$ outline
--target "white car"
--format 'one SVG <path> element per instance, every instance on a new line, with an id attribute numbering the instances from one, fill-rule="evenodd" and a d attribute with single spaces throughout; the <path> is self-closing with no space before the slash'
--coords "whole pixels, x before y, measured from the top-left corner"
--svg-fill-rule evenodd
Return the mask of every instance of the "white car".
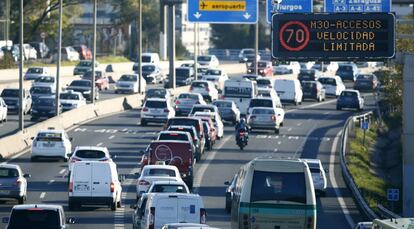
<path id="1" fill-rule="evenodd" d="M 37 59 L 37 53 L 36 49 L 29 44 L 25 44 L 27 43 L 23 44 L 23 50 L 24 58 L 25 56 L 26 60 L 33 59 L 33 60 Z"/>
<path id="2" fill-rule="evenodd" d="M 65 47 L 62 47 L 61 58 L 62 60 L 75 61 L 80 61 L 79 54 L 73 47 L 69 46 Z"/>
<path id="3" fill-rule="evenodd" d="M 39 78 L 35 79 L 32 85 L 34 87 L 51 87 L 56 88 L 56 78 L 53 76 L 43 76 Z"/>
<path id="4" fill-rule="evenodd" d="M 214 83 L 216 87 L 216 89 L 221 90 L 219 91 L 223 90 L 224 86 L 224 82 L 229 79 L 227 74 L 223 71 L 219 69 L 208 69 L 205 73 L 202 78 L 202 80 L 210 81 Z"/>
<path id="5" fill-rule="evenodd" d="M 34 80 L 39 78 L 43 76 L 48 76 L 50 73 L 49 69 L 46 67 L 29 67 L 26 72 L 24 76 L 24 79 L 27 80 Z"/>
<path id="6" fill-rule="evenodd" d="M 143 193 L 147 192 L 152 183 L 156 181 L 169 181 L 184 182 L 181 177 L 180 173 L 176 166 L 168 165 L 146 165 L 141 172 L 136 185 L 136 189 L 137 201 Z"/>
<path id="7" fill-rule="evenodd" d="M 307 163 L 308 166 L 310 170 L 314 186 L 314 188 L 316 193 L 322 195 L 320 196 L 325 196 L 327 185 L 326 171 L 323 167 L 321 161 L 318 159 L 299 159 Z"/>
<path id="8" fill-rule="evenodd" d="M 58 158 L 67 161 L 71 153 L 72 147 L 72 138 L 69 138 L 64 130 L 57 130 L 53 128 L 50 128 L 46 130 L 41 130 L 37 133 L 36 137 L 32 137 L 33 142 L 31 148 L 31 161 L 35 161 L 39 158 Z"/>
<path id="9" fill-rule="evenodd" d="M 213 101 L 218 99 L 218 91 L 215 86 L 214 83 L 206 80 L 196 80 L 192 82 L 190 88 L 190 92 L 196 93 L 200 93 L 203 97 L 206 100 Z"/>
<path id="10" fill-rule="evenodd" d="M 301 86 L 300 81 L 296 79 L 276 79 L 275 82 L 275 89 L 281 101 L 284 101 L 293 103 L 297 105 L 302 103 L 303 96 L 303 92 Z"/>
<path id="11" fill-rule="evenodd" d="M 116 86 L 115 93 L 138 93 L 139 91 L 139 81 L 141 81 L 141 92 L 144 92 L 146 89 L 146 81 L 143 77 L 139 77 L 138 74 L 125 74 L 120 77 L 120 79 L 116 82 Z"/>
<path id="12" fill-rule="evenodd" d="M 77 146 L 73 152 L 74 153 L 70 154 L 70 158 L 68 161 L 68 166 L 69 172 L 71 171 L 75 163 L 79 162 L 80 161 L 93 161 L 106 162 L 110 161 L 111 162 L 113 161 L 108 149 L 106 147 L 90 146 Z"/>
<path id="13" fill-rule="evenodd" d="M 263 78 L 257 79 L 256 81 L 258 89 L 273 89 L 274 87 L 274 81 L 275 83 L 274 79 L 270 79 L 265 77 Z"/>
<path id="14" fill-rule="evenodd" d="M 326 96 L 327 95 L 329 95 L 337 97 L 342 93 L 342 91 L 346 89 L 346 87 L 343 82 L 342 79 L 338 76 L 321 76 L 323 77 L 319 77 L 318 81 L 322 84 L 325 89 Z"/>
<path id="15" fill-rule="evenodd" d="M 280 101 L 280 99 L 277 94 L 275 90 L 274 89 L 266 88 L 260 88 L 259 87 L 257 96 L 260 97 L 269 97 L 274 101 Z"/>
<path id="16" fill-rule="evenodd" d="M 213 112 L 209 111 L 205 112 L 198 112 L 200 111 L 196 112 L 191 116 L 196 117 L 207 117 L 211 119 L 214 124 L 214 126 L 217 130 L 217 135 L 218 139 L 221 139 L 223 137 L 224 133 L 224 125 L 222 121 L 218 111 Z"/>
<path id="17" fill-rule="evenodd" d="M 0 122 L 5 122 L 7 121 L 7 117 L 8 109 L 7 105 L 4 100 L 0 97 Z"/>
<path id="18" fill-rule="evenodd" d="M 250 101 L 250 103 L 247 112 L 248 115 L 251 114 L 253 108 L 260 107 L 275 108 L 274 109 L 278 108 L 282 108 L 282 104 L 279 98 L 279 97 L 274 98 L 268 97 L 264 97 L 258 96 Z"/>
<path id="19" fill-rule="evenodd" d="M 65 111 L 78 108 L 83 106 L 86 105 L 86 100 L 83 95 L 82 93 L 73 91 L 74 90 L 67 90 L 69 91 L 64 91 L 60 93 L 59 98 L 60 96 L 60 103 L 62 104 L 62 108 L 64 112 Z"/>
<path id="20" fill-rule="evenodd" d="M 211 68 L 214 68 L 219 66 L 219 62 L 218 58 L 214 55 L 202 55 L 197 57 L 197 63 L 198 63 L 203 66 L 207 66 Z"/>
<path id="21" fill-rule="evenodd" d="M 292 70 L 292 74 L 299 74 L 301 67 L 299 63 L 300 62 L 294 61 L 291 61 L 277 65 L 280 67 L 285 67 L 291 70 Z"/>
<path id="22" fill-rule="evenodd" d="M 144 103 L 141 110 L 141 124 L 142 126 L 146 126 L 148 122 L 159 123 L 166 123 L 169 118 L 175 117 L 175 110 L 169 99 L 157 98 L 148 98 Z"/>
<path id="23" fill-rule="evenodd" d="M 185 183 L 186 182 L 181 181 L 167 180 L 163 181 L 154 181 L 150 187 L 148 189 L 147 193 L 190 193 L 190 191 Z"/>

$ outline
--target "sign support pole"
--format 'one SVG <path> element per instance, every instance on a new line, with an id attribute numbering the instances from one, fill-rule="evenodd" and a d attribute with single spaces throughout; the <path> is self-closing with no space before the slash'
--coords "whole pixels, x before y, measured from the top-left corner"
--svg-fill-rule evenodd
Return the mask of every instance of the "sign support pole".
<path id="1" fill-rule="evenodd" d="M 198 55 L 197 51 L 198 45 L 198 23 L 194 23 L 194 68 L 195 80 L 198 80 L 197 67 L 197 59 Z"/>
<path id="2" fill-rule="evenodd" d="M 255 25 L 255 53 L 254 70 L 254 74 L 257 75 L 258 73 L 258 62 L 257 58 L 259 51 L 259 19 Z"/>
<path id="3" fill-rule="evenodd" d="M 94 0 L 93 5 L 93 42 L 92 40 L 93 45 L 92 59 L 92 68 L 91 87 L 90 100 L 92 104 L 95 104 L 95 71 L 96 53 L 96 36 L 97 24 L 96 20 L 97 16 L 97 0 Z"/>
<path id="4" fill-rule="evenodd" d="M 20 23 L 19 28 L 20 31 L 19 36 L 19 43 L 20 41 L 19 48 L 19 55 L 20 59 L 19 66 L 19 112 L 19 130 L 23 130 L 24 128 L 24 115 L 23 98 L 23 68 L 24 64 L 23 47 L 24 40 L 23 39 L 23 30 L 24 25 L 23 20 L 24 20 L 23 13 L 23 0 L 20 0 L 19 13 L 19 19 Z"/>
<path id="5" fill-rule="evenodd" d="M 173 89 L 177 88 L 176 87 L 176 83 L 175 68 L 174 64 L 175 58 L 175 6 L 173 3 L 169 4 L 168 5 L 168 34 L 167 32 L 168 38 L 167 37 L 168 43 L 168 49 L 169 69 L 169 87 Z"/>
<path id="6" fill-rule="evenodd" d="M 55 99 L 56 107 L 55 112 L 56 116 L 59 116 L 60 106 L 60 100 L 59 96 L 60 92 L 60 77 L 61 61 L 61 57 L 62 37 L 62 1 L 64 0 L 59 0 L 59 17 L 58 40 L 58 54 L 57 52 L 58 58 L 57 63 L 56 82 L 56 88 Z"/>
<path id="7" fill-rule="evenodd" d="M 138 24 L 137 34 L 138 36 L 138 51 L 137 55 L 138 61 L 138 83 L 139 83 L 138 87 L 138 91 L 141 95 L 142 91 L 141 85 L 142 71 L 142 0 L 138 0 L 139 7 Z"/>

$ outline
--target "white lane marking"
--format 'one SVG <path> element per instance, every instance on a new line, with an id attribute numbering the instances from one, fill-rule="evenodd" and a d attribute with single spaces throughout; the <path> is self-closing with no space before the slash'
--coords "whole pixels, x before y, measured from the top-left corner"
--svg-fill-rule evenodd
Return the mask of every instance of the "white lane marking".
<path id="1" fill-rule="evenodd" d="M 66 169 L 63 169 L 59 171 L 59 175 L 60 173 L 61 175 L 65 173 L 66 171 Z"/>
<path id="2" fill-rule="evenodd" d="M 316 107 L 322 105 L 324 105 L 336 102 L 336 100 L 328 100 L 330 101 L 320 102 L 322 103 L 317 103 L 309 105 L 303 106 L 299 108 L 292 109 L 285 112 L 285 113 L 289 113 L 294 112 L 300 110 L 308 109 L 309 108 Z"/>
<path id="3" fill-rule="evenodd" d="M 198 189 L 201 185 L 204 174 L 209 166 L 211 161 L 214 159 L 217 152 L 217 150 L 213 150 L 213 151 L 208 153 L 206 158 L 203 160 L 207 161 L 207 163 L 203 163 L 199 168 L 194 179 L 194 189 L 193 187 L 194 193 L 198 193 Z M 232 137 L 233 136 L 228 136 L 223 139 L 220 142 L 216 149 L 219 149 L 223 147 L 225 143 L 231 139 Z"/>
<path id="4" fill-rule="evenodd" d="M 45 197 L 46 193 L 44 192 L 41 193 L 39 198 L 42 199 Z"/>
<path id="5" fill-rule="evenodd" d="M 347 222 L 351 228 L 353 228 L 355 224 L 355 223 L 352 218 L 351 219 L 350 213 L 346 205 L 343 197 L 339 188 L 335 177 L 334 170 L 336 155 L 337 146 L 342 132 L 342 129 L 336 136 L 332 145 L 330 158 L 329 163 L 329 178 L 331 183 L 334 190 L 344 216 Z"/>
<path id="6" fill-rule="evenodd" d="M 288 128 L 287 132 L 288 131 L 289 133 L 292 129 L 293 128 Z"/>
<path id="7" fill-rule="evenodd" d="M 276 148 L 275 147 L 274 152 L 277 152 L 279 150 Z"/>
<path id="8" fill-rule="evenodd" d="M 303 124 L 300 122 L 296 124 L 298 125 L 296 126 L 301 126 Z"/>
<path id="9" fill-rule="evenodd" d="M 107 139 L 113 139 L 115 136 L 116 135 L 112 135 Z"/>
<path id="10" fill-rule="evenodd" d="M 125 128 L 122 130 L 124 132 L 128 130 L 129 129 Z"/>
<path id="11" fill-rule="evenodd" d="M 99 146 L 98 147 L 103 145 L 103 143 L 101 142 L 99 143 L 95 146 Z"/>
<path id="12" fill-rule="evenodd" d="M 49 185 L 55 182 L 55 180 L 51 180 L 48 182 L 48 186 Z"/>
<path id="13" fill-rule="evenodd" d="M 280 141 L 278 141 L 277 144 L 279 145 L 283 142 Z"/>
<path id="14" fill-rule="evenodd" d="M 332 112 L 327 111 L 329 112 L 325 112 L 322 114 L 327 115 L 331 113 Z"/>

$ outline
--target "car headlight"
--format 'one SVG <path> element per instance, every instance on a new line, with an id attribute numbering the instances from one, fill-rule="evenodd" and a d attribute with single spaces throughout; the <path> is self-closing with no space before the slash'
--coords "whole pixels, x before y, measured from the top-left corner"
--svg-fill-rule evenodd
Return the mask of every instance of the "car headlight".
<path id="1" fill-rule="evenodd" d="M 249 59 L 246 57 L 244 57 L 243 60 L 246 61 Z"/>

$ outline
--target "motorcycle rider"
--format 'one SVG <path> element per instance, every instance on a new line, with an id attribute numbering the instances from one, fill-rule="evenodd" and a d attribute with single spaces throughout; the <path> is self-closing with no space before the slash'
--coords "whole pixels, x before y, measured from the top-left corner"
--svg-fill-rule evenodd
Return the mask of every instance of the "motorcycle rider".
<path id="1" fill-rule="evenodd" d="M 236 133 L 236 142 L 238 141 L 240 134 L 240 132 L 244 132 L 245 133 L 246 141 L 246 145 L 248 141 L 248 127 L 246 123 L 246 120 L 243 118 L 242 117 L 238 123 L 237 123 L 235 127 Z"/>

